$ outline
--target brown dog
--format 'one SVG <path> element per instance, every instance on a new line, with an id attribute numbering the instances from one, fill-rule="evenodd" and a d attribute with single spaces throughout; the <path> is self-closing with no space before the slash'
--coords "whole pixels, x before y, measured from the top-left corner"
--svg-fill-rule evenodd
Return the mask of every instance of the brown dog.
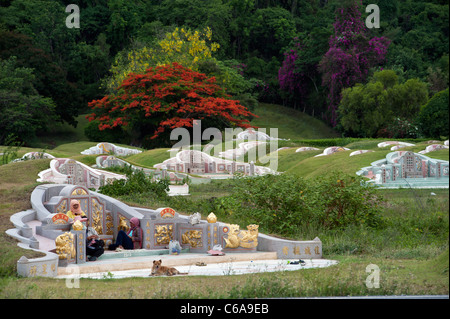
<path id="1" fill-rule="evenodd" d="M 162 260 L 156 261 L 158 260 L 154 260 L 152 270 L 150 275 L 153 276 L 158 276 L 162 275 L 171 276 L 179 274 L 182 275 L 188 273 L 181 273 L 176 269 L 172 267 L 170 267 L 162 266 Z"/>

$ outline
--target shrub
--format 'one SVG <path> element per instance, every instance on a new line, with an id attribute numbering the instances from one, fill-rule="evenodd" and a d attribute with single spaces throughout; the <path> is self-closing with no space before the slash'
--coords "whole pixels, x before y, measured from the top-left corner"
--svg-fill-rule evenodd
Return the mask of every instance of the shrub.
<path id="1" fill-rule="evenodd" d="M 262 228 L 266 229 L 270 232 L 286 235 L 294 233 L 300 223 L 309 221 L 311 217 L 311 209 L 309 206 L 309 201 L 305 199 L 308 193 L 309 188 L 304 179 L 288 175 L 266 175 L 266 176 L 250 178 L 246 177 L 236 179 L 232 194 L 228 201 L 224 201 L 230 206 L 232 213 L 249 222 L 259 224 Z"/>
<path id="2" fill-rule="evenodd" d="M 342 177 L 338 174 L 334 174 L 330 177 L 318 180 L 315 190 L 317 193 L 315 207 L 319 209 L 317 215 L 319 218 L 319 223 L 328 229 L 344 227 L 351 225 L 365 224 L 370 227 L 375 227 L 379 225 L 381 221 L 379 214 L 379 205 L 381 201 L 380 197 L 375 194 L 375 188 L 367 184 L 360 177 L 346 176 Z"/>
<path id="3" fill-rule="evenodd" d="M 449 111 L 448 107 L 449 101 L 449 89 L 447 88 L 446 90 L 436 93 L 421 110 L 418 117 L 419 128 L 423 135 L 432 138 L 440 138 L 441 136 L 448 137 L 449 135 L 449 127 L 448 123 L 449 115 Z"/>
<path id="4" fill-rule="evenodd" d="M 146 175 L 143 170 L 134 170 L 129 166 L 122 168 L 126 174 L 127 179 L 115 180 L 111 183 L 103 186 L 99 188 L 99 192 L 106 195 L 113 197 L 117 197 L 126 195 L 137 194 L 146 194 L 150 193 L 156 196 L 156 197 L 163 198 L 167 197 L 168 184 L 168 180 L 152 181 L 152 178 Z"/>
<path id="5" fill-rule="evenodd" d="M 340 176 L 343 174 L 334 174 L 329 177 L 325 177 L 319 180 L 306 180 L 300 177 L 286 174 L 247 178 L 239 178 L 233 186 L 233 193 L 220 203 L 227 206 L 224 210 L 238 219 L 251 223 L 259 224 L 265 231 L 282 235 L 295 236 L 301 228 L 312 228 L 341 229 L 351 225 L 365 225 L 369 227 L 379 227 L 381 220 L 379 203 L 381 199 L 375 195 L 375 190 L 371 187 L 366 185 L 360 177 Z"/>

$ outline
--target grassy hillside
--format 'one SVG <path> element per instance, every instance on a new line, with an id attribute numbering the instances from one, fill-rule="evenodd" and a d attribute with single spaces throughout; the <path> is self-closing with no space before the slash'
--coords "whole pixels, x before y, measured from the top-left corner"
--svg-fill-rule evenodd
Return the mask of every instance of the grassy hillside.
<path id="1" fill-rule="evenodd" d="M 66 123 L 55 122 L 46 133 L 41 133 L 34 141 L 30 141 L 30 145 L 37 148 L 44 148 L 51 149 L 59 145 L 73 142 L 84 141 L 88 141 L 88 138 L 84 134 L 84 129 L 88 122 L 85 115 L 80 115 L 74 119 L 78 122 L 76 127 L 71 126 Z"/>
<path id="2" fill-rule="evenodd" d="M 309 151 L 296 153 L 296 150 L 299 146 L 278 151 L 278 171 L 292 173 L 304 177 L 319 177 L 325 174 L 335 171 L 340 171 L 352 175 L 362 168 L 368 166 L 373 162 L 384 158 L 390 152 L 390 147 L 382 148 L 378 148 L 377 144 L 385 140 L 366 140 L 358 142 L 353 142 L 346 145 L 335 145 L 338 146 L 344 146 L 352 150 L 340 152 L 328 156 L 314 157 L 316 155 L 321 154 L 326 147 L 318 147 L 320 151 Z M 424 154 L 429 157 L 449 161 L 449 149 Z M 402 149 L 417 152 L 425 149 L 428 144 L 425 142 L 418 142 L 415 146 Z M 372 152 L 349 157 L 350 152 L 363 149 L 368 150 L 374 150 Z M 270 154 L 267 156 L 274 156 L 274 154 Z M 259 160 L 263 162 L 264 158 Z"/>
<path id="3" fill-rule="evenodd" d="M 278 128 L 278 137 L 281 138 L 294 140 L 307 139 L 318 139 L 339 137 L 338 133 L 321 121 L 297 110 L 279 105 L 260 103 L 254 112 L 259 117 L 252 120 L 251 124 L 261 128 L 267 128 L 266 133 L 270 134 L 270 128 Z"/>
<path id="4" fill-rule="evenodd" d="M 165 160 L 170 158 L 170 152 L 168 152 L 169 148 L 157 148 L 159 149 L 148 150 L 143 152 L 139 154 L 132 155 L 126 158 L 126 161 L 135 165 L 149 168 L 153 168 L 153 165 L 161 163 Z"/>

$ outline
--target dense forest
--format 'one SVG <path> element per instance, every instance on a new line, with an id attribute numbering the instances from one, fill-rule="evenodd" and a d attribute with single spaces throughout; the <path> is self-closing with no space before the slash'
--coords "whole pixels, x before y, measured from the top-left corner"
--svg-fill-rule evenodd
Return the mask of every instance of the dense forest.
<path id="1" fill-rule="evenodd" d="M 0 8 L 0 145 L 11 135 L 27 143 L 58 121 L 76 125 L 76 117 L 81 114 L 93 114 L 85 133 L 93 139 L 105 139 L 149 147 L 165 143 L 153 137 L 168 127 L 175 127 L 179 117 L 172 115 L 163 117 L 162 112 L 174 112 L 174 96 L 179 101 L 196 101 L 192 108 L 200 118 L 207 120 L 209 125 L 247 124 L 259 102 L 272 103 L 295 108 L 324 121 L 347 137 L 448 137 L 449 15 L 448 1 L 352 0 L 118 0 L 2 0 Z M 149 81 L 154 81 L 153 94 L 185 84 L 189 76 L 189 90 L 168 93 L 171 107 L 164 108 L 169 98 L 162 94 L 157 101 L 148 96 L 148 91 L 138 91 Z M 367 28 L 368 4 L 376 4 L 380 11 L 380 28 Z M 65 12 L 69 4 L 78 4 L 80 28 L 68 28 L 66 21 L 71 12 Z M 144 104 L 140 97 L 147 97 L 145 116 L 138 112 L 112 117 L 115 105 L 124 112 Z M 214 76 L 216 88 L 209 90 L 196 82 L 207 83 Z M 136 74 L 143 74 L 151 67 L 152 73 L 138 79 Z M 170 70 L 170 76 L 176 73 L 179 78 L 168 80 Z M 100 108 L 107 109 L 110 114 L 101 113 Z M 237 116 L 228 119 L 226 112 Z M 160 67 L 171 64 L 173 69 Z M 166 72 L 164 79 L 158 72 Z M 213 111 L 220 106 L 221 113 Z"/>

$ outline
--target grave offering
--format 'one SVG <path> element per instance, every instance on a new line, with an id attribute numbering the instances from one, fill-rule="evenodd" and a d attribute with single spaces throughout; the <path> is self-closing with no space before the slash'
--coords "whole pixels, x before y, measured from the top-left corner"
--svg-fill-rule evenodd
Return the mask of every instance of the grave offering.
<path id="1" fill-rule="evenodd" d="M 81 154 L 86 155 L 93 155 L 108 154 L 120 156 L 126 156 L 131 155 L 138 154 L 142 152 L 141 150 L 133 149 L 122 147 L 117 146 L 111 143 L 110 143 L 105 142 L 97 144 L 97 145 L 90 148 L 81 152 Z"/>
<path id="2" fill-rule="evenodd" d="M 88 188 L 93 188 L 97 189 L 103 185 L 117 179 L 123 179 L 127 178 L 123 175 L 101 170 L 95 169 L 75 160 L 66 158 L 55 158 L 50 163 L 50 168 L 39 173 L 38 176 L 37 182 L 48 182 L 60 184 L 68 184 L 84 186 Z"/>
<path id="3" fill-rule="evenodd" d="M 377 147 L 382 148 L 390 146 L 402 145 L 406 147 L 411 146 L 415 146 L 415 144 L 403 142 L 395 141 L 385 141 L 387 142 L 382 142 L 377 145 L 379 146 Z"/>
<path id="4" fill-rule="evenodd" d="M 201 220 L 201 215 L 198 211 L 197 213 L 195 213 L 189 216 L 189 223 L 192 225 L 199 224 Z"/>
<path id="5" fill-rule="evenodd" d="M 440 144 L 433 144 L 428 146 L 427 145 L 426 149 L 419 152 L 421 154 L 427 154 L 427 153 L 436 151 L 445 149 L 449 149 L 449 146 L 444 145 Z"/>
<path id="6" fill-rule="evenodd" d="M 164 162 L 154 165 L 155 169 L 165 169 L 177 172 L 178 173 L 183 173 L 201 175 L 206 175 L 212 178 L 218 175 L 229 175 L 230 178 L 236 172 L 251 176 L 256 175 L 272 174 L 273 172 L 269 167 L 257 166 L 252 163 L 238 162 L 230 160 L 213 157 L 203 152 L 195 150 L 184 150 L 176 154 L 176 156 L 164 161 Z"/>
<path id="7" fill-rule="evenodd" d="M 96 163 L 97 167 L 102 168 L 108 168 L 117 166 L 121 167 L 125 165 L 129 165 L 127 162 L 114 156 L 110 155 L 101 155 L 103 156 L 98 156 L 96 159 Z"/>
<path id="8" fill-rule="evenodd" d="M 355 151 L 349 154 L 351 155 L 348 156 L 353 156 L 362 154 L 370 152 L 375 152 L 371 150 L 358 150 L 356 151 Z"/>
<path id="9" fill-rule="evenodd" d="M 344 147 L 338 146 L 332 146 L 334 147 L 329 147 L 324 150 L 322 154 L 317 155 L 314 157 L 326 156 L 339 152 L 341 152 L 346 151 L 351 149 L 349 149 Z"/>
<path id="10" fill-rule="evenodd" d="M 318 148 L 312 147 L 301 147 L 297 149 L 296 152 L 296 153 L 299 152 L 312 151 L 319 150 Z"/>
<path id="11" fill-rule="evenodd" d="M 113 243 L 120 229 L 127 228 L 132 217 L 138 218 L 143 231 L 143 249 L 106 253 L 99 257 L 97 261 L 118 259 L 117 263 L 107 263 L 108 271 L 127 268 L 136 269 L 142 265 L 133 263 L 124 264 L 123 258 L 146 257 L 152 258 L 156 255 L 169 255 L 174 248 L 180 255 L 198 261 L 199 256 L 211 258 L 218 262 L 225 262 L 221 258 L 226 256 L 211 256 L 206 252 L 223 247 L 220 251 L 228 256 L 230 253 L 237 260 L 246 260 L 246 254 L 251 254 L 249 258 L 270 258 L 322 259 L 322 242 L 317 238 L 311 241 L 291 241 L 260 234 L 258 225 L 249 225 L 244 229 L 240 229 L 239 225 L 220 223 L 212 212 L 206 220 L 192 224 L 189 216 L 183 216 L 171 208 L 167 207 L 155 210 L 131 207 L 113 198 L 89 190 L 85 187 L 74 185 L 44 184 L 35 188 L 31 195 L 32 209 L 14 214 L 10 219 L 16 228 L 8 230 L 7 234 L 19 240 L 21 247 L 38 250 L 46 254 L 46 257 L 34 259 L 20 258 L 18 262 L 18 273 L 22 276 L 55 276 L 69 273 L 66 267 L 75 264 L 81 267 L 86 263 L 86 231 L 72 228 L 72 219 L 65 214 L 72 200 L 78 201 L 90 224 L 94 228 L 106 245 Z M 99 272 L 99 266 L 81 268 L 84 272 Z M 48 252 L 54 248 L 56 253 Z"/>
<path id="12" fill-rule="evenodd" d="M 389 188 L 413 187 L 414 188 L 449 188 L 449 161 L 433 159 L 421 154 L 416 153 L 409 151 L 397 151 L 388 154 L 385 159 L 379 160 L 370 164 L 371 166 L 363 168 L 356 174 L 369 178 L 369 182 L 382 187 Z"/>

